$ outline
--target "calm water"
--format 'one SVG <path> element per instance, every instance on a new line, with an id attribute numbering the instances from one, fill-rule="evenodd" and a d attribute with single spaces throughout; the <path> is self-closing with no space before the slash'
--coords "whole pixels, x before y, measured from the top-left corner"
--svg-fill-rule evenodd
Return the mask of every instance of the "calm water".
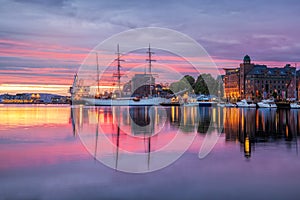
<path id="1" fill-rule="evenodd" d="M 99 108 L 91 107 L 49 106 L 0 105 L 0 199 L 155 199 L 159 198 L 186 199 L 219 199 L 223 198 L 236 199 L 284 199 L 299 199 L 300 173 L 300 158 L 298 154 L 298 147 L 300 128 L 300 110 L 241 109 L 235 108 L 157 107 L 153 108 L 139 107 L 135 108 L 123 107 L 103 107 Z M 149 173 L 134 174 L 118 171 L 131 169 L 124 157 L 129 152 L 142 154 L 141 158 L 130 160 L 138 170 L 145 171 L 155 170 L 158 165 L 156 153 L 167 155 L 180 155 L 181 147 L 194 138 L 193 143 L 181 157 L 168 167 Z M 205 138 L 219 135 L 218 140 L 210 153 L 201 160 L 198 156 L 200 147 L 205 145 Z M 178 144 L 172 146 L 167 144 L 179 138 Z M 107 144 L 111 144 L 115 148 L 110 148 Z M 104 161 L 105 165 L 96 159 Z"/>

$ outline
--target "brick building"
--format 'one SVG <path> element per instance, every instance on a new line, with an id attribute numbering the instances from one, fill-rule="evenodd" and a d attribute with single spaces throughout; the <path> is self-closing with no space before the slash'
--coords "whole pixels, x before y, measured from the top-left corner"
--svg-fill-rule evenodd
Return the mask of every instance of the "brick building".
<path id="1" fill-rule="evenodd" d="M 288 64 L 281 68 L 270 68 L 265 65 L 259 65 L 251 63 L 250 57 L 247 54 L 244 58 L 243 63 L 241 63 L 239 68 L 231 69 L 224 69 L 226 73 L 224 77 L 224 96 L 227 98 L 268 98 L 272 96 L 279 99 L 294 98 L 299 94 L 297 92 L 298 88 L 296 85 L 296 68 L 292 67 Z"/>

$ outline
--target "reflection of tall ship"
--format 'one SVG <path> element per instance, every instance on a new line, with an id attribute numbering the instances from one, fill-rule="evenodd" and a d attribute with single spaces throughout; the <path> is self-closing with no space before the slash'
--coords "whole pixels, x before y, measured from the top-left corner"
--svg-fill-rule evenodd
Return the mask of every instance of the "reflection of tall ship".
<path id="1" fill-rule="evenodd" d="M 98 56 L 97 57 L 97 93 L 93 96 L 89 95 L 90 92 L 88 87 L 80 87 L 76 90 L 76 84 L 73 84 L 71 91 L 72 96 L 72 100 L 76 102 L 83 103 L 88 105 L 105 106 L 145 106 L 158 105 L 166 100 L 160 97 L 153 97 L 153 89 L 155 85 L 155 79 L 151 72 L 152 63 L 154 60 L 152 58 L 153 51 L 152 53 L 149 45 L 148 51 L 148 59 L 146 59 L 149 64 L 149 69 L 148 73 L 141 74 L 137 74 L 133 77 L 132 82 L 134 82 L 136 90 L 134 92 L 132 96 L 126 97 L 122 96 L 121 87 L 121 71 L 120 73 L 121 65 L 121 55 L 119 51 L 119 46 L 118 44 L 117 53 L 117 72 L 116 76 L 118 81 L 118 87 L 117 85 L 118 90 L 115 94 L 109 97 L 100 95 L 100 92 Z"/>

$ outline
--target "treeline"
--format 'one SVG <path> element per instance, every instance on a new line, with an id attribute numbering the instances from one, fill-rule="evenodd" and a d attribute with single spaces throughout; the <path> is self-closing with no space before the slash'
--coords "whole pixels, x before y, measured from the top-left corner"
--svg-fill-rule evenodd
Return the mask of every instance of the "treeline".
<path id="1" fill-rule="evenodd" d="M 170 90 L 174 93 L 187 89 L 188 89 L 190 93 L 201 94 L 210 95 L 208 94 L 219 95 L 223 96 L 223 84 L 222 79 L 220 76 L 216 79 L 211 76 L 211 74 L 202 74 L 198 76 L 197 80 L 193 77 L 189 75 L 185 75 L 182 79 L 176 82 L 171 83 L 170 88 Z"/>

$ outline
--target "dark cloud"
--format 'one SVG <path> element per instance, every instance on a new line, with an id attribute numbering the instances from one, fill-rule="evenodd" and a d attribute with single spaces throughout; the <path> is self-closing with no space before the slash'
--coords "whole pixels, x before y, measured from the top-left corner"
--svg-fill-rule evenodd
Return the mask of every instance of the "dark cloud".
<path id="1" fill-rule="evenodd" d="M 30 4 L 37 5 L 46 6 L 61 7 L 66 5 L 69 1 L 67 0 L 49 0 L 51 1 L 47 0 L 13 0 L 16 2 L 24 4 Z"/>
<path id="2" fill-rule="evenodd" d="M 298 24 L 300 13 L 300 2 L 296 0 L 284 0 L 265 1 L 255 0 L 251 1 L 237 0 L 232 1 L 224 0 L 217 1 L 201 0 L 173 1 L 169 0 L 163 1 L 154 0 L 140 1 L 136 0 L 128 1 L 96 1 L 62 0 L 47 1 L 31 0 L 17 0 L 13 1 L 3 0 L 0 9 L 0 39 L 7 39 L 21 41 L 34 41 L 41 44 L 84 47 L 90 49 L 112 35 L 133 28 L 155 26 L 169 28 L 182 32 L 194 38 L 214 57 L 224 59 L 240 59 L 245 54 L 252 55 L 259 60 L 282 61 L 300 62 L 300 43 L 299 39 L 300 31 Z M 64 62 L 53 60 L 24 59 L 12 55 L 11 58 L 1 56 L 0 67 L 11 66 L 31 66 L 35 68 L 53 66 L 58 67 L 77 66 L 71 59 Z M 5 44 L 5 48 L 19 48 L 10 44 Z"/>

